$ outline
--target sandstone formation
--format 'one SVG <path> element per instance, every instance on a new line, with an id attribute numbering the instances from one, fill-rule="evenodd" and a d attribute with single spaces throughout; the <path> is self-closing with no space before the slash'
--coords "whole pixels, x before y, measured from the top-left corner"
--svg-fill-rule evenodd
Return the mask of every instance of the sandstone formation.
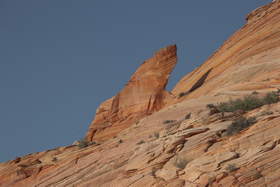
<path id="1" fill-rule="evenodd" d="M 197 97 L 205 95 L 219 95 L 237 91 L 265 89 L 276 87 L 279 82 L 279 65 L 278 61 L 279 53 L 280 32 L 279 31 L 280 23 L 279 21 L 280 7 L 279 0 L 270 4 L 255 10 L 247 16 L 247 24 L 235 33 L 204 63 L 194 71 L 180 80 L 171 93 L 178 96 L 181 93 L 188 93 L 183 99 L 197 98 Z M 210 70 L 212 71 L 204 78 L 203 85 L 196 89 L 191 88 Z"/>
<path id="2" fill-rule="evenodd" d="M 110 138 L 112 137 L 122 130 L 126 128 L 128 124 L 137 119 L 141 118 L 161 109 L 165 104 L 166 101 L 172 98 L 171 94 L 165 90 L 166 84 L 167 86 L 169 76 L 175 66 L 177 61 L 176 46 L 172 45 L 162 49 L 156 53 L 154 55 L 151 59 L 146 60 L 136 71 L 123 89 L 114 97 L 101 104 L 96 113 L 96 117 L 90 126 L 87 136 L 87 140 Z"/>
<path id="3" fill-rule="evenodd" d="M 280 186 L 280 102 L 261 106 L 249 111 L 225 112 L 216 112 L 210 113 L 209 106 L 253 93 L 261 97 L 271 91 L 277 92 L 280 86 L 280 1 L 278 0 L 256 10 L 247 16 L 247 23 L 221 46 L 207 61 L 194 71 L 182 78 L 172 91 L 173 95 L 164 90 L 168 77 L 176 62 L 176 46 L 170 46 L 156 53 L 154 57 L 147 61 L 138 69 L 124 89 L 114 97 L 104 102 L 97 111 L 96 117 L 87 136 L 88 140 L 96 140 L 86 147 L 73 145 L 28 155 L 0 164 L 0 186 L 71 186 L 140 187 L 144 186 L 167 187 L 196 187 L 245 186 L 260 187 L 265 186 L 272 187 Z M 225 134 L 233 123 L 242 116 L 248 118 L 255 117 L 254 124 L 231 136 Z"/>

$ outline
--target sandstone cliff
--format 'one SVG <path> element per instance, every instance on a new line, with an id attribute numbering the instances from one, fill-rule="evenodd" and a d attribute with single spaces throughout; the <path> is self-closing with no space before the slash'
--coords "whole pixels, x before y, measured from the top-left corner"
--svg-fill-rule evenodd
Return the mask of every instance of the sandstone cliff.
<path id="1" fill-rule="evenodd" d="M 94 139 L 105 139 L 111 138 L 119 132 L 127 127 L 134 121 L 161 109 L 165 104 L 169 100 L 172 98 L 171 94 L 165 90 L 169 76 L 175 66 L 177 61 L 176 46 L 172 45 L 162 49 L 153 55 L 154 56 L 143 63 L 139 68 L 132 76 L 125 87 L 114 97 L 101 104 L 96 113 L 95 119 L 91 125 L 86 138 L 91 141 Z"/>
<path id="2" fill-rule="evenodd" d="M 247 16 L 247 23 L 231 37 L 201 66 L 180 80 L 170 94 L 164 90 L 171 71 L 176 63 L 176 46 L 170 46 L 159 51 L 156 55 L 142 64 L 125 87 L 114 97 L 104 102 L 97 111 L 96 117 L 87 135 L 88 140 L 97 141 L 84 146 L 73 145 L 28 155 L 0 164 L 0 186 L 112 186 L 116 187 L 131 186 L 167 186 L 171 187 L 234 186 L 280 186 L 280 102 L 267 102 L 249 110 L 228 111 L 222 112 L 216 109 L 218 103 L 252 94 L 262 97 L 267 93 L 273 91 L 275 98 L 279 99 L 280 77 L 280 1 L 278 0 L 256 10 Z M 231 128 L 241 124 L 247 126 L 234 134 L 228 135 Z"/>

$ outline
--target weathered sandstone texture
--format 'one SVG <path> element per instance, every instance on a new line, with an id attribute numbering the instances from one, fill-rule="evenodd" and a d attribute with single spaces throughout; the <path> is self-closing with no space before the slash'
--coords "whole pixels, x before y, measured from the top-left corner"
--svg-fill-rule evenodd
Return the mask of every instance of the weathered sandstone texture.
<path id="1" fill-rule="evenodd" d="M 197 97 L 208 95 L 221 95 L 237 91 L 245 91 L 263 89 L 270 89 L 277 86 L 279 83 L 279 74 L 280 70 L 279 65 L 279 53 L 280 33 L 279 29 L 280 25 L 279 17 L 280 11 L 280 5 L 279 1 L 275 1 L 275 2 L 255 10 L 247 16 L 247 24 L 235 33 L 203 64 L 192 72 L 181 79 L 172 91 L 173 94 L 178 96 L 182 93 L 186 93 L 182 99 L 199 98 Z M 194 90 L 194 85 L 199 85 Z M 197 83 L 203 83 L 200 85 Z"/>
<path id="2" fill-rule="evenodd" d="M 278 0 L 256 10 L 247 16 L 247 23 L 228 40 L 203 64 L 195 70 L 181 79 L 173 90 L 171 94 L 164 90 L 169 75 L 176 63 L 176 46 L 171 46 L 161 50 L 152 58 L 144 63 L 136 72 L 123 90 L 114 97 L 104 102 L 97 111 L 96 117 L 89 130 L 87 139 L 97 141 L 84 148 L 73 145 L 28 155 L 0 164 L 0 186 L 6 187 L 47 186 L 66 187 L 70 186 L 117 187 L 141 187 L 145 186 L 164 187 L 240 187 L 244 186 L 255 187 L 276 187 L 280 185 L 280 102 L 260 107 L 250 111 L 227 112 L 211 114 L 207 106 L 253 93 L 261 96 L 271 91 L 278 91 L 280 87 L 280 1 Z M 234 135 L 226 136 L 227 128 L 241 116 L 248 118 L 255 117 L 256 123 Z"/>
<path id="3" fill-rule="evenodd" d="M 177 60 L 176 50 L 177 50 L 175 45 L 171 45 L 155 53 L 153 57 L 145 61 L 132 76 L 126 85 L 117 95 L 101 104 L 97 110 L 95 119 L 90 126 L 87 136 L 87 140 L 110 138 L 115 135 L 120 131 L 127 128 L 128 121 L 132 122 L 132 121 L 148 115 L 161 109 L 165 104 L 167 100 L 172 98 L 171 94 L 165 90 L 166 84 L 167 86 L 169 76 L 176 64 Z"/>

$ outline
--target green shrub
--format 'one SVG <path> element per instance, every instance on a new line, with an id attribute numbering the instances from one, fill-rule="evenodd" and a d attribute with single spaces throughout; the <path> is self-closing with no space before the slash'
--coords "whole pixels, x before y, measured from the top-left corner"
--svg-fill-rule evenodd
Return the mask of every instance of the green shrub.
<path id="1" fill-rule="evenodd" d="M 267 93 L 265 97 L 263 98 L 263 102 L 266 104 L 271 104 L 279 102 L 279 97 L 277 93 L 275 92 L 269 92 L 271 93 Z"/>
<path id="2" fill-rule="evenodd" d="M 242 117 L 239 118 L 232 122 L 232 124 L 230 125 L 226 131 L 226 135 L 231 136 L 229 135 L 233 135 L 240 132 L 241 131 L 249 127 L 257 122 L 255 117 L 252 117 L 248 118 L 248 119 L 242 116 Z"/>
<path id="3" fill-rule="evenodd" d="M 254 94 L 246 96 L 245 97 L 241 99 L 231 100 L 227 102 L 223 102 L 218 104 L 218 105 L 209 104 L 206 106 L 210 109 L 217 107 L 215 108 L 217 108 L 219 112 L 234 112 L 238 110 L 249 111 L 257 108 L 267 104 L 271 104 L 279 102 L 279 97 L 277 93 L 278 92 L 269 92 L 271 93 L 267 93 L 264 97 L 259 97 Z"/>
<path id="4" fill-rule="evenodd" d="M 224 102 L 217 105 L 217 109 L 221 112 L 233 112 L 239 110 L 249 111 L 262 106 L 263 104 L 262 100 L 255 96 L 251 96 L 253 95 L 249 96 L 246 96 L 242 99 L 231 100 L 228 102 Z"/>

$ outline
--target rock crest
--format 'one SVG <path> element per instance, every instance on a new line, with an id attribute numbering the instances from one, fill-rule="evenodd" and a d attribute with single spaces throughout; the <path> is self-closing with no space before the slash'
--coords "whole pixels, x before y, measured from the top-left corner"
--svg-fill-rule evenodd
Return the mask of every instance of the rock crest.
<path id="1" fill-rule="evenodd" d="M 90 127 L 86 137 L 90 141 L 94 139 L 105 139 L 110 138 L 127 126 L 123 126 L 124 122 L 129 120 L 130 122 L 151 114 L 156 111 L 160 110 L 171 97 L 171 94 L 165 90 L 169 77 L 177 62 L 177 57 L 176 52 L 177 48 L 176 45 L 171 45 L 156 52 L 153 57 L 145 61 L 132 76 L 126 85 L 117 95 L 101 104 L 96 113 L 96 116 Z"/>

